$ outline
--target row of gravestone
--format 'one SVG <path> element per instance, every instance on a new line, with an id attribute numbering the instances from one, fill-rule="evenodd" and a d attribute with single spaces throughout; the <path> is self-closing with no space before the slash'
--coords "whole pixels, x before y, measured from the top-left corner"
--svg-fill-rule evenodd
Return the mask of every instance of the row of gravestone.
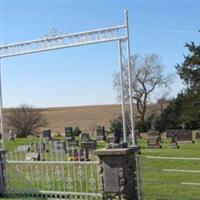
<path id="1" fill-rule="evenodd" d="M 97 137 L 97 141 L 104 141 L 106 140 L 106 136 L 105 129 L 103 126 L 97 126 L 96 129 Z M 68 141 L 69 138 L 69 142 L 72 143 L 73 143 L 75 139 L 75 135 L 73 131 L 73 128 L 71 127 L 65 127 L 65 137 Z M 50 129 L 45 129 L 42 134 L 42 137 L 48 139 L 48 140 L 52 140 L 51 131 Z M 82 141 L 86 141 L 90 140 L 89 137 L 89 133 L 82 133 L 81 136 Z"/>
<path id="2" fill-rule="evenodd" d="M 26 155 L 26 160 L 40 160 L 40 153 L 45 152 L 58 153 L 61 155 L 63 155 L 67 153 L 72 156 L 75 157 L 79 156 L 82 157 L 84 156 L 84 151 L 86 154 L 86 158 L 88 158 L 88 152 L 91 151 L 96 150 L 96 141 L 92 141 L 82 142 L 81 144 L 81 148 L 80 150 L 76 149 L 68 149 L 66 142 L 60 141 L 53 141 L 49 144 L 51 145 L 50 149 L 47 148 L 46 143 L 40 142 L 42 143 L 37 143 L 36 142 L 33 153 L 32 151 L 31 153 L 32 145 L 21 145 L 17 147 L 16 152 L 25 153 Z M 81 161 L 81 158 L 80 159 Z"/>
<path id="3" fill-rule="evenodd" d="M 193 136 L 192 137 L 192 132 L 191 130 L 187 130 L 182 129 L 178 130 L 167 130 L 165 134 L 166 138 L 170 138 L 171 140 L 170 146 L 173 148 L 179 148 L 178 143 L 178 142 L 183 143 L 194 143 Z M 158 132 L 154 131 L 150 131 L 148 132 L 147 143 L 147 147 L 150 148 L 161 148 L 161 134 Z M 200 130 L 198 130 L 195 137 L 196 139 L 200 139 Z"/>

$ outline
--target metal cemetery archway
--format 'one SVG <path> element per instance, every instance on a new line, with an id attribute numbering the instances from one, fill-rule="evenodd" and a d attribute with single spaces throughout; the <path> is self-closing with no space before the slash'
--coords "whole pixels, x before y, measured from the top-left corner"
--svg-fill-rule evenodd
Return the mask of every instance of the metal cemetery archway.
<path id="1" fill-rule="evenodd" d="M 130 110 L 131 127 L 131 131 L 132 145 L 135 146 L 135 138 L 134 127 L 133 114 L 132 91 L 132 86 L 131 88 L 132 80 L 131 78 L 132 76 L 130 58 L 129 28 L 128 24 L 128 13 L 127 9 L 124 13 L 125 21 L 123 25 L 119 25 L 111 27 L 98 29 L 84 32 L 80 32 L 71 34 L 62 34 L 60 35 L 54 34 L 43 37 L 45 38 L 11 44 L 1 45 L 0 48 L 0 61 L 5 58 L 40 52 L 72 47 L 108 42 L 114 41 L 118 41 L 119 57 L 120 69 L 121 87 L 122 105 L 123 127 L 123 132 L 124 142 L 128 141 L 127 140 L 127 132 L 125 124 L 126 124 L 125 113 L 124 84 L 123 78 L 124 74 L 122 68 L 127 67 L 128 69 L 129 98 Z M 4 149 L 4 142 L 3 137 L 4 139 L 3 122 L 2 111 L 3 107 L 2 102 L 2 97 L 1 78 L 0 80 L 0 125 L 1 145 L 1 149 Z"/>

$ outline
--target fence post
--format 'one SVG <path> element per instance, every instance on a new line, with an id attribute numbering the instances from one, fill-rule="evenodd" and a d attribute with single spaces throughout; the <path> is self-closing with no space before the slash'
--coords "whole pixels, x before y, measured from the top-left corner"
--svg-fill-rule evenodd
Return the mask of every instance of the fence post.
<path id="1" fill-rule="evenodd" d="M 3 197 L 6 193 L 6 171 L 5 167 L 6 161 L 6 151 L 4 150 L 0 150 L 0 197 Z"/>
<path id="2" fill-rule="evenodd" d="M 109 149 L 97 150 L 96 149 L 95 154 L 99 156 L 100 162 L 100 174 L 102 186 L 102 192 L 103 200 L 138 200 L 137 188 L 137 184 L 136 161 L 136 153 L 139 149 L 135 147 L 130 147 L 132 148 L 113 149 Z"/>

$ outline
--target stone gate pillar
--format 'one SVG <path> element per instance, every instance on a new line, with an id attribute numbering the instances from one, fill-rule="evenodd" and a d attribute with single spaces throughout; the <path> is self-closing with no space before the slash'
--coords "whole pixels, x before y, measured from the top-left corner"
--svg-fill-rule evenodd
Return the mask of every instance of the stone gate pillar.
<path id="1" fill-rule="evenodd" d="M 0 150 L 0 197 L 3 197 L 5 195 L 6 191 L 6 174 L 5 176 L 6 172 L 5 174 L 6 170 L 5 172 L 6 168 L 5 170 L 6 155 L 6 151 L 4 150 Z"/>
<path id="2" fill-rule="evenodd" d="M 136 169 L 136 160 L 135 156 L 137 151 L 138 151 L 138 148 L 134 147 L 130 148 L 112 149 L 95 150 L 95 154 L 99 156 L 100 160 L 100 175 L 102 183 L 102 186 L 103 200 L 138 200 L 137 190 Z"/>

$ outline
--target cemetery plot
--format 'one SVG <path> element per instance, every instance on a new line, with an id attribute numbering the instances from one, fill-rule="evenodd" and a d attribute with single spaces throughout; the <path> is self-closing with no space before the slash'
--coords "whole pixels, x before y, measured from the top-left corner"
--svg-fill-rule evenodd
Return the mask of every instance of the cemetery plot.
<path id="1" fill-rule="evenodd" d="M 175 134 L 172 134 L 171 137 L 170 147 L 173 148 L 179 148 L 177 141 L 176 136 Z"/>
<path id="2" fill-rule="evenodd" d="M 96 150 L 97 146 L 96 141 L 90 141 L 86 142 L 82 142 L 81 145 L 81 149 L 90 150 Z"/>

